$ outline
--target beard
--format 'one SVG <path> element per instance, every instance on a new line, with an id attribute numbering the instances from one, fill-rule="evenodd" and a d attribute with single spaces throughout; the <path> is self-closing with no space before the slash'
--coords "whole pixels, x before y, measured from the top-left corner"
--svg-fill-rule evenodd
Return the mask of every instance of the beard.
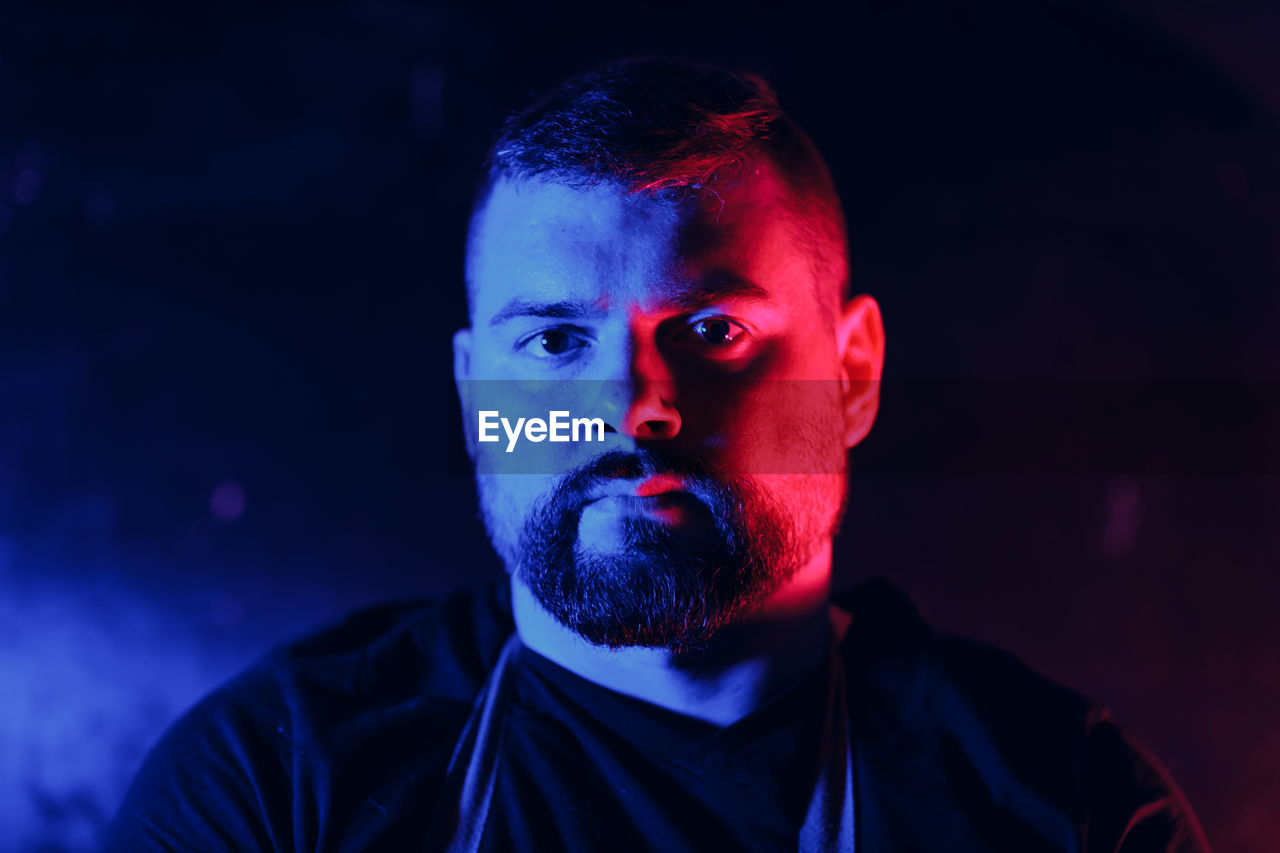
<path id="1" fill-rule="evenodd" d="M 553 490 L 535 501 L 520 525 L 496 509 L 501 505 L 488 478 L 477 478 L 482 516 L 494 544 L 509 568 L 556 620 L 591 643 L 611 647 L 661 647 L 681 654 L 703 649 L 714 634 L 756 608 L 812 557 L 820 533 L 831 534 L 843 511 L 843 504 L 823 530 L 797 530 L 795 519 L 766 492 L 748 480 L 717 473 L 692 457 L 642 448 L 631 452 L 609 451 L 563 475 Z M 680 498 L 690 509 L 689 524 L 669 525 L 642 514 L 622 513 L 616 524 L 616 541 L 607 552 L 582 546 L 579 534 L 583 511 L 599 488 L 615 479 L 642 479 L 661 474 L 678 476 L 687 495 Z"/>

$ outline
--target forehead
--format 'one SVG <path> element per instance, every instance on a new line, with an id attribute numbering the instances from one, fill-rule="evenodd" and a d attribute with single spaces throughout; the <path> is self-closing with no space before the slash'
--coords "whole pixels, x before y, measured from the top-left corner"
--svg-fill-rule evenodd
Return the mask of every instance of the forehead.
<path id="1" fill-rule="evenodd" d="M 468 248 L 467 273 L 475 315 L 490 313 L 511 296 L 547 295 L 557 298 L 637 302 L 657 307 L 672 290 L 679 290 L 708 277 L 748 280 L 778 297 L 788 298 L 790 290 L 808 289 L 810 273 L 802 241 L 794 238 L 789 192 L 771 168 L 761 165 L 733 184 L 676 201 L 649 198 L 609 183 L 579 188 L 549 181 L 499 179 L 476 219 Z"/>

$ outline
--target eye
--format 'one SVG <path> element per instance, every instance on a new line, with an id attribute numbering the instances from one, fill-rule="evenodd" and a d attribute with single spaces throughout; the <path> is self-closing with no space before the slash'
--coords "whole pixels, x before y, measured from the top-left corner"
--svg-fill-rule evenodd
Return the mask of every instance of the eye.
<path id="1" fill-rule="evenodd" d="M 746 333 L 746 329 L 739 323 L 724 317 L 711 317 L 698 320 L 690 325 L 681 338 L 694 343 L 702 343 L 715 347 L 726 347 L 737 342 Z"/>
<path id="2" fill-rule="evenodd" d="M 518 349 L 524 350 L 534 357 L 547 359 L 564 357 L 586 346 L 590 342 L 585 335 L 568 329 L 547 329 L 533 334 L 521 340 L 518 344 Z"/>

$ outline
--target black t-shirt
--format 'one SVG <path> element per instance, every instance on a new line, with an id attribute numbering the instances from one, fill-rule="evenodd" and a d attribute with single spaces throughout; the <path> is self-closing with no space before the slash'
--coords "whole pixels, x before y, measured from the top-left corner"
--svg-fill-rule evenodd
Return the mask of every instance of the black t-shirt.
<path id="1" fill-rule="evenodd" d="M 481 850 L 557 851 L 566 849 L 735 850 L 793 850 L 818 773 L 817 758 L 826 699 L 826 672 L 820 669 L 793 690 L 731 725 L 721 728 L 599 687 L 523 647 L 516 658 L 516 707 L 507 722 L 502 765 Z"/>
<path id="2" fill-rule="evenodd" d="M 282 647 L 206 698 L 171 728 L 149 756 L 108 832 L 107 851 L 422 850 L 429 843 L 450 755 L 482 685 L 513 628 L 507 587 L 455 591 L 435 602 L 403 602 L 364 609 L 331 628 Z M 836 598 L 854 619 L 838 650 L 847 676 L 859 853 L 911 851 L 1199 851 L 1207 849 L 1193 817 L 1168 775 L 1101 708 L 1033 673 L 1002 652 L 930 631 L 906 597 L 883 581 L 869 582 Z M 727 728 L 713 727 L 600 687 L 523 648 L 514 659 L 515 691 L 482 850 L 796 850 L 800 824 L 818 771 L 826 669 Z"/>

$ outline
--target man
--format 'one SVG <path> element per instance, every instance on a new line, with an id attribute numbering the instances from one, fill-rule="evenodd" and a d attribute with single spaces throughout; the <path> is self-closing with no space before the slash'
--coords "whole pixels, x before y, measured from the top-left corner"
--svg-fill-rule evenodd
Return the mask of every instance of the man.
<path id="1" fill-rule="evenodd" d="M 906 598 L 881 581 L 830 598 L 832 540 L 844 509 L 847 451 L 866 436 L 876 415 L 885 344 L 878 306 L 867 295 L 848 299 L 847 251 L 839 202 L 823 160 L 762 80 L 671 59 L 616 63 L 567 82 L 509 121 L 494 146 L 471 222 L 466 263 L 471 327 L 455 335 L 455 373 L 484 522 L 510 574 L 510 587 L 456 593 L 433 603 L 377 606 L 274 654 L 204 701 L 168 733 L 139 775 L 111 829 L 110 849 L 791 850 L 1205 851 L 1195 817 L 1169 777 L 1101 709 L 991 649 L 931 633 Z"/>

